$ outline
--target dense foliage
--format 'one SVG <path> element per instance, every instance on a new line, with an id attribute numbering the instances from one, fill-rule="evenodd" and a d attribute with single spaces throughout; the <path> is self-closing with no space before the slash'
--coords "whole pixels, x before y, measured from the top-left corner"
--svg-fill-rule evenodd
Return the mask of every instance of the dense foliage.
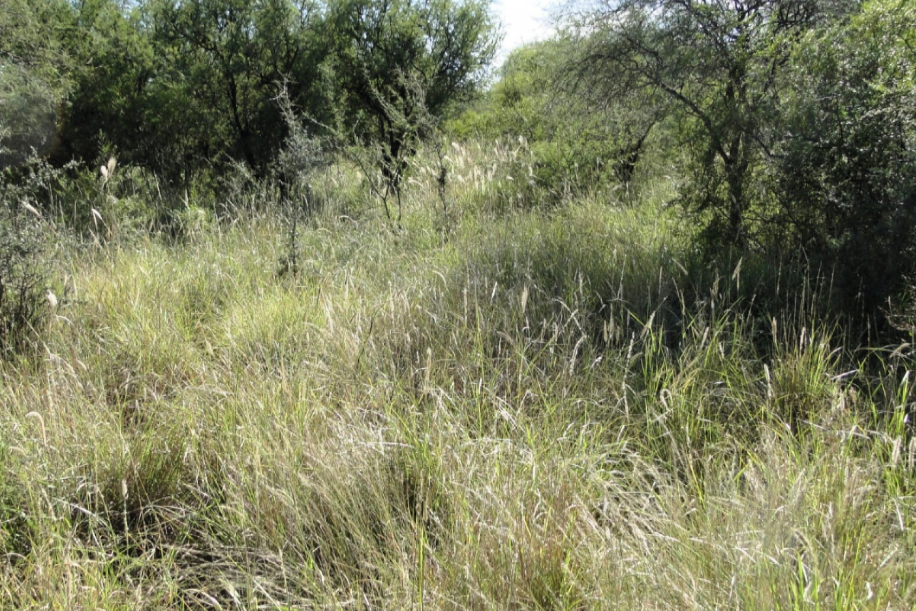
<path id="1" fill-rule="evenodd" d="M 410 150 L 402 122 L 415 122 L 418 108 L 433 118 L 474 92 L 494 51 L 494 27 L 485 2 L 436 0 L 392 2 L 385 0 L 314 2 L 310 0 L 148 0 L 124 5 L 114 0 L 87 0 L 71 4 L 46 0 L 3 0 L 0 43 L 3 143 L 11 158 L 3 166 L 22 163 L 34 150 L 62 163 L 74 158 L 90 165 L 115 153 L 124 162 L 149 168 L 167 182 L 187 187 L 201 172 L 223 174 L 233 163 L 243 163 L 259 177 L 265 177 L 281 149 L 290 127 L 277 98 L 282 94 L 293 111 L 317 132 L 356 133 L 362 141 L 386 140 L 390 155 L 402 164 L 400 149 Z M 49 112 L 24 112 L 36 108 L 49 108 Z M 59 137 L 52 152 L 49 140 Z"/>
<path id="2" fill-rule="evenodd" d="M 496 73 L 487 72 L 498 36 L 487 0 L 0 0 L 0 609 L 441 609 L 445 610 L 772 609 L 894 610 L 916 609 L 916 288 L 916 6 L 909 0 L 612 0 L 568 5 L 564 26 L 553 39 L 514 50 Z"/>
<path id="3" fill-rule="evenodd" d="M 95 212 L 135 210 L 92 184 L 92 175 L 113 156 L 131 170 L 134 184 L 155 185 L 158 207 L 143 223 L 172 218 L 176 203 L 206 196 L 217 202 L 224 187 L 241 179 L 256 188 L 313 197 L 303 176 L 330 154 L 346 151 L 361 166 L 373 192 L 387 204 L 391 193 L 399 198 L 412 156 L 424 140 L 444 128 L 454 139 L 491 138 L 512 143 L 515 167 L 505 176 L 504 206 L 552 206 L 579 192 L 630 197 L 658 176 L 678 176 L 677 202 L 689 220 L 684 227 L 710 261 L 755 252 L 802 261 L 844 289 L 838 308 L 874 316 L 904 294 L 916 270 L 913 219 L 916 214 L 916 94 L 914 90 L 914 8 L 902 0 L 764 0 L 742 1 L 624 0 L 568 7 L 561 36 L 514 51 L 480 98 L 498 37 L 488 2 L 481 0 L 146 0 L 125 5 L 114 0 L 4 0 L 0 24 L 0 160 L 10 180 L 22 184 L 28 159 L 42 155 L 58 166 L 77 160 L 56 193 L 79 194 L 83 202 L 66 206 L 68 223 L 88 227 Z M 447 176 L 449 166 L 439 137 L 439 174 Z"/>
<path id="4" fill-rule="evenodd" d="M 875 308 L 880 301 L 901 291 L 901 280 L 912 278 L 916 268 L 916 60 L 916 10 L 908 3 L 874 2 L 845 23 L 835 24 L 809 35 L 796 47 L 793 64 L 787 69 L 786 103 L 781 115 L 780 140 L 768 169 L 776 184 L 773 195 L 779 205 L 773 219 L 781 234 L 838 270 L 838 282 L 846 285 L 848 294 L 861 294 L 867 308 Z"/>
<path id="5" fill-rule="evenodd" d="M 5 0 L 0 6 L 0 168 L 23 163 L 32 152 L 47 153 L 54 141 L 58 120 L 58 111 L 67 91 L 74 68 L 73 58 L 67 53 L 66 42 L 71 34 L 73 16 L 66 2 L 54 0 Z"/>
<path id="6" fill-rule="evenodd" d="M 361 139 L 367 142 L 380 142 L 384 147 L 384 173 L 396 184 L 406 168 L 406 158 L 415 147 L 420 128 L 428 122 L 427 115 L 440 116 L 447 107 L 468 97 L 475 89 L 495 50 L 491 20 L 485 5 L 470 3 L 457 4 L 447 0 L 398 0 L 379 2 L 368 0 L 345 0 L 331 8 L 331 23 L 335 29 L 333 38 L 339 46 L 333 57 L 338 83 L 340 109 Z"/>
<path id="7" fill-rule="evenodd" d="M 684 212 L 685 228 L 708 261 L 727 260 L 756 252 L 834 280 L 837 312 L 856 312 L 877 323 L 907 290 L 916 271 L 914 220 L 916 201 L 916 95 L 913 48 L 916 14 L 910 3 L 897 1 L 765 0 L 746 2 L 684 2 L 680 0 L 626 0 L 602 3 L 569 14 L 567 36 L 521 49 L 510 56 L 486 98 L 450 124 L 456 134 L 492 137 L 524 135 L 531 150 L 531 174 L 542 188 L 615 191 L 618 186 L 632 187 L 635 174 L 677 175 L 680 183 L 673 202 Z"/>

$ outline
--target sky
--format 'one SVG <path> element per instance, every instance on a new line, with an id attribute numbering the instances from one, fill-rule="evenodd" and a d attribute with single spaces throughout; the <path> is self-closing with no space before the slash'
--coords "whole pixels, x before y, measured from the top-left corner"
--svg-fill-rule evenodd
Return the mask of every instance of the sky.
<path id="1" fill-rule="evenodd" d="M 548 8 L 555 3 L 548 0 L 496 0 L 494 4 L 503 26 L 504 38 L 497 57 L 497 64 L 504 60 L 510 51 L 524 44 L 547 38 L 553 33 L 548 20 Z"/>

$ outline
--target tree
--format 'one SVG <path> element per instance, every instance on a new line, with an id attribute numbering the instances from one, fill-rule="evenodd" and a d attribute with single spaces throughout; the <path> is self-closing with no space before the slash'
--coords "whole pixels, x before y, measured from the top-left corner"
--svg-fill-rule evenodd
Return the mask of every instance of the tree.
<path id="1" fill-rule="evenodd" d="M 74 32 L 71 53 L 77 63 L 62 125 L 62 144 L 55 156 L 59 164 L 74 158 L 90 164 L 111 151 L 102 151 L 106 147 L 114 147 L 123 161 L 143 163 L 149 161 L 139 152 L 154 141 L 144 108 L 149 85 L 156 73 L 156 55 L 138 9 L 127 10 L 116 0 L 81 0 L 74 3 Z"/>
<path id="2" fill-rule="evenodd" d="M 708 244 L 745 249 L 754 235 L 755 207 L 767 204 L 750 185 L 772 145 L 771 120 L 777 110 L 780 78 L 790 58 L 793 45 L 803 33 L 844 8 L 831 0 L 620 0 L 603 4 L 580 20 L 584 51 L 578 65 L 579 78 L 605 90 L 611 96 L 631 95 L 638 90 L 666 96 L 678 113 L 683 137 L 692 154 L 691 183 L 682 200 L 688 209 L 703 216 Z"/>
<path id="3" fill-rule="evenodd" d="M 159 77 L 183 92 L 180 96 L 196 101 L 198 111 L 207 114 L 205 122 L 213 135 L 209 153 L 242 160 L 257 173 L 262 173 L 278 152 L 285 135 L 285 123 L 275 98 L 285 82 L 294 101 L 307 103 L 310 88 L 318 82 L 318 69 L 323 58 L 313 33 L 320 16 L 317 3 L 308 0 L 152 0 L 150 16 L 157 44 L 169 61 L 168 72 Z"/>
<path id="4" fill-rule="evenodd" d="M 539 191 L 549 197 L 543 201 L 557 202 L 570 192 L 600 188 L 609 183 L 630 184 L 651 130 L 663 113 L 661 101 L 641 90 L 609 99 L 603 89 L 583 86 L 569 74 L 570 57 L 577 51 L 572 40 L 561 37 L 529 44 L 512 51 L 498 71 L 498 79 L 482 97 L 449 123 L 449 128 L 459 137 L 508 138 L 512 140 L 523 137 L 533 158 L 531 176 Z"/>
<path id="5" fill-rule="evenodd" d="M 60 95 L 51 85 L 36 75 L 26 67 L 16 64 L 0 64 L 0 170 L 17 166 L 26 162 L 31 156 L 45 153 L 52 147 L 56 133 Z"/>
<path id="6" fill-rule="evenodd" d="M 887 299 L 896 297 L 916 272 L 916 9 L 911 2 L 880 0 L 867 3 L 861 12 L 848 21 L 809 35 L 798 47 L 788 72 L 780 139 L 775 149 L 771 173 L 780 210 L 774 222 L 781 230 L 782 239 L 835 269 L 835 282 L 840 290 L 870 314 L 887 305 Z"/>
<path id="7" fill-rule="evenodd" d="M 473 93 L 484 77 L 484 70 L 494 56 L 497 39 L 487 0 L 339 0 L 330 4 L 329 15 L 335 46 L 334 68 L 339 101 L 343 108 L 343 123 L 364 143 L 378 143 L 382 147 L 381 170 L 388 187 L 398 193 L 408 158 L 415 148 L 416 140 L 429 118 L 441 117 L 450 105 L 461 101 Z"/>
<path id="8" fill-rule="evenodd" d="M 72 13 L 68 4 L 61 0 L 0 0 L 0 169 L 22 164 L 32 155 L 47 153 L 55 141 L 60 107 L 70 87 L 73 62 L 65 42 L 72 27 Z"/>

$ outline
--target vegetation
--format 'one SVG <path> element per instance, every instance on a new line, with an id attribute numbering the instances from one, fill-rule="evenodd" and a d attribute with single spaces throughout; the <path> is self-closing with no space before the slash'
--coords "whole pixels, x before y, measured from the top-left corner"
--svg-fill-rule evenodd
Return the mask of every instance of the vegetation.
<path id="1" fill-rule="evenodd" d="M 578 61 L 580 80 L 615 97 L 643 89 L 666 98 L 688 154 L 686 180 L 678 199 L 702 230 L 707 251 L 796 248 L 838 274 L 848 301 L 859 299 L 870 312 L 903 288 L 899 280 L 912 275 L 905 252 L 912 242 L 913 152 L 913 48 L 909 40 L 915 14 L 906 2 L 771 1 L 722 3 L 632 0 L 590 13 L 579 24 L 586 29 L 584 53 Z M 869 280 L 877 260 L 890 260 L 890 272 Z"/>
<path id="2" fill-rule="evenodd" d="M 751 317 L 745 299 L 772 271 L 762 261 L 714 271 L 692 262 L 687 244 L 673 233 L 678 217 L 661 205 L 674 186 L 657 183 L 635 208 L 580 197 L 549 214 L 492 207 L 502 183 L 479 168 L 511 169 L 511 147 L 452 146 L 448 200 L 463 212 L 444 234 L 433 167 L 423 164 L 405 192 L 404 228 L 388 232 L 382 211 L 358 187 L 356 169 L 348 165 L 316 172 L 313 186 L 329 203 L 299 228 L 299 273 L 275 274 L 289 247 L 281 221 L 274 213 L 188 222 L 181 242 L 142 237 L 74 252 L 58 262 L 58 304 L 34 356 L 4 365 L 2 598 L 10 608 L 296 608 L 300 607 L 493 608 L 721 607 L 768 608 L 910 608 L 914 600 L 911 356 L 906 346 L 867 365 L 838 329 L 815 313 L 828 287 L 784 288 L 770 318 Z"/>
<path id="3" fill-rule="evenodd" d="M 799 2 L 776 0 L 727 3 L 693 3 L 676 0 L 634 0 L 615 3 L 611 9 L 595 11 L 585 25 L 599 32 L 589 36 L 589 48 L 581 62 L 582 79 L 599 77 L 611 96 L 645 89 L 670 99 L 688 139 L 695 141 L 692 177 L 697 181 L 684 193 L 689 206 L 710 214 L 707 229 L 716 245 L 744 247 L 748 238 L 749 209 L 757 203 L 751 194 L 749 182 L 761 151 L 767 151 L 767 121 L 778 101 L 780 74 L 792 49 L 791 42 L 821 19 L 827 6 L 814 0 Z"/>
<path id="4" fill-rule="evenodd" d="M 911 609 L 916 607 L 916 401 L 913 396 L 916 167 L 916 10 L 901 0 L 720 3 L 635 0 L 568 10 L 561 35 L 515 51 L 488 81 L 495 36 L 488 2 L 384 0 L 146 0 L 125 5 L 112 1 L 0 0 L 0 550 L 0 607 L 15 609 L 609 609 Z"/>
<path id="5" fill-rule="evenodd" d="M 380 149 L 377 164 L 381 171 L 386 195 L 392 192 L 398 197 L 398 221 L 400 221 L 400 186 L 411 156 L 416 150 L 420 137 L 435 126 L 435 121 L 449 105 L 464 101 L 479 85 L 483 69 L 492 59 L 495 49 L 493 26 L 486 5 L 477 3 L 454 3 L 448 0 L 398 1 L 351 0 L 341 2 L 332 9 L 331 19 L 335 30 L 334 38 L 340 46 L 335 56 L 342 110 L 361 147 L 376 145 Z"/>

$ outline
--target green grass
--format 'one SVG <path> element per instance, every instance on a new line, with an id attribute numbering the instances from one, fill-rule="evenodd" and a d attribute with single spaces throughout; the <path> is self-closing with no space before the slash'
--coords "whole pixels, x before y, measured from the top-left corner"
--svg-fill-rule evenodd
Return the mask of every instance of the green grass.
<path id="1" fill-rule="evenodd" d="M 289 242 L 279 215 L 252 212 L 222 224 L 204 217 L 179 241 L 140 236 L 75 252 L 60 263 L 61 301 L 33 361 L 3 365 L 0 393 L 0 606 L 12 609 L 305 609 L 910 609 L 916 605 L 915 478 L 910 357 L 880 353 L 881 368 L 860 366 L 861 353 L 797 291 L 771 291 L 764 307 L 753 297 L 774 270 L 751 261 L 716 269 L 696 263 L 673 213 L 662 205 L 671 187 L 644 188 L 639 204 L 616 205 L 608 195 L 573 198 L 544 212 L 528 208 L 502 173 L 518 170 L 509 150 L 455 146 L 445 214 L 429 170 L 407 186 L 403 229 L 392 228 L 345 168 L 320 178 L 326 209 L 299 228 L 299 274 L 276 274 Z"/>

